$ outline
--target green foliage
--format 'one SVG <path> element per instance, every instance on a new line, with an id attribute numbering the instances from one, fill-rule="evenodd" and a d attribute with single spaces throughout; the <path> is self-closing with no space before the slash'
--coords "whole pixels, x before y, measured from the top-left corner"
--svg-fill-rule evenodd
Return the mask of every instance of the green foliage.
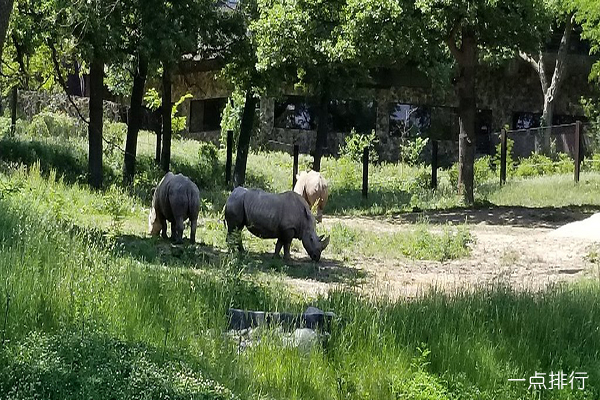
<path id="1" fill-rule="evenodd" d="M 105 156 L 109 158 L 122 155 L 124 151 L 126 135 L 127 135 L 127 126 L 125 123 L 109 122 L 105 122 L 103 128 L 103 152 Z"/>
<path id="2" fill-rule="evenodd" d="M 55 397 L 67 400 L 84 398 L 94 400 L 110 398 L 120 399 L 135 398 L 165 398 L 181 400 L 201 399 L 212 400 L 233 399 L 232 392 L 214 380 L 206 378 L 195 364 L 177 358 L 175 354 L 161 355 L 161 351 L 141 344 L 132 344 L 105 334 L 85 331 L 86 335 L 81 336 L 80 332 L 65 332 L 58 335 L 32 331 L 19 343 L 9 345 L 0 351 L 0 393 L 6 395 L 6 399 L 16 400 L 36 398 L 42 393 L 49 398 Z"/>
<path id="3" fill-rule="evenodd" d="M 400 147 L 400 157 L 403 162 L 414 167 L 420 163 L 420 158 L 429 140 L 429 139 L 418 136 L 405 141 L 404 140 Z"/>
<path id="4" fill-rule="evenodd" d="M 118 235 L 122 233 L 125 218 L 131 214 L 132 205 L 129 200 L 119 188 L 113 185 L 104 195 L 104 199 L 102 211 L 111 216 L 111 223 L 110 228 L 113 234 Z"/>
<path id="5" fill-rule="evenodd" d="M 378 154 L 375 148 L 375 145 L 378 141 L 376 134 L 374 130 L 369 134 L 365 134 L 357 133 L 353 127 L 350 134 L 345 137 L 345 144 L 340 146 L 339 153 L 341 157 L 357 162 L 362 162 L 363 151 L 365 147 L 369 147 L 369 163 L 377 163 L 378 159 Z"/>
<path id="6" fill-rule="evenodd" d="M 55 113 L 44 111 L 35 115 L 34 115 L 30 124 L 27 128 L 27 131 L 31 137 L 39 137 L 43 138 L 48 137 L 59 137 L 67 139 L 74 137 L 87 137 L 87 125 L 81 121 L 70 117 L 64 113 Z"/>
<path id="7" fill-rule="evenodd" d="M 177 116 L 178 108 L 185 100 L 193 98 L 192 94 L 188 93 L 181 96 L 173 105 L 171 111 L 171 119 L 172 133 L 175 135 L 180 133 L 185 130 L 187 120 L 185 116 Z M 146 104 L 146 106 L 152 110 L 157 110 L 162 104 L 162 98 L 160 93 L 154 88 L 150 88 L 146 93 L 143 98 L 143 99 Z"/>
<path id="8" fill-rule="evenodd" d="M 245 94 L 239 90 L 235 90 L 228 99 L 221 116 L 221 133 L 220 140 L 221 148 L 226 148 L 227 142 L 227 131 L 233 131 L 233 152 L 237 147 L 240 133 L 242 116 L 245 103 Z"/>

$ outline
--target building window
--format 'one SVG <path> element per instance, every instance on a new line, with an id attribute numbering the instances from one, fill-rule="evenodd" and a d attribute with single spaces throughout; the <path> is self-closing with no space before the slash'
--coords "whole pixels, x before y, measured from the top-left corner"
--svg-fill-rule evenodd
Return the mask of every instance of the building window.
<path id="1" fill-rule="evenodd" d="M 513 129 L 528 129 L 537 128 L 541 126 L 541 121 L 542 113 L 518 112 L 513 114 Z M 587 119 L 583 116 L 578 116 L 555 114 L 552 119 L 552 125 L 560 125 L 574 123 L 578 120 L 585 121 Z"/>
<path id="2" fill-rule="evenodd" d="M 312 130 L 316 129 L 316 108 L 303 97 L 299 96 L 286 96 L 283 101 L 277 102 L 275 103 L 274 112 L 274 126 L 277 128 L 291 129 Z"/>
<path id="3" fill-rule="evenodd" d="M 492 111 L 487 109 L 485 110 L 477 110 L 476 119 L 476 133 L 476 149 L 479 153 L 492 154 L 492 143 L 490 134 L 492 133 L 492 125 L 493 121 L 492 116 Z"/>
<path id="4" fill-rule="evenodd" d="M 390 105 L 389 120 L 389 127 L 390 135 L 396 137 L 410 137 L 421 136 L 431 127 L 431 111 L 429 107 L 398 103 L 393 103 Z"/>
<path id="5" fill-rule="evenodd" d="M 541 125 L 541 113 L 523 112 L 518 112 L 513 114 L 513 129 L 525 129 L 536 128 Z"/>
<path id="6" fill-rule="evenodd" d="M 368 134 L 376 127 L 376 112 L 377 114 L 376 103 L 372 101 L 345 100 L 332 100 L 329 105 L 329 128 L 334 132 L 338 132 L 349 133 L 353 128 L 358 132 Z"/>
<path id="7" fill-rule="evenodd" d="M 221 116 L 223 110 L 226 104 L 227 100 L 226 98 L 212 98 L 214 99 L 192 100 L 190 104 L 190 132 L 199 132 L 220 130 Z"/>

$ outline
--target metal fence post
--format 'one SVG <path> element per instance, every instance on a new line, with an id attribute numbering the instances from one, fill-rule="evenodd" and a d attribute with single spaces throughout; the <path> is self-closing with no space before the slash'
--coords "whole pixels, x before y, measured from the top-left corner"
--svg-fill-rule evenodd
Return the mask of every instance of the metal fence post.
<path id="1" fill-rule="evenodd" d="M 11 134 L 14 134 L 16 130 L 17 108 L 18 98 L 18 89 L 16 85 L 12 87 L 11 98 L 11 125 L 10 130 Z"/>
<path id="2" fill-rule="evenodd" d="M 577 120 L 575 126 L 575 134 L 574 157 L 574 180 L 578 184 L 580 176 L 581 154 L 582 153 L 581 148 L 581 121 Z"/>
<path id="3" fill-rule="evenodd" d="M 503 127 L 501 130 L 501 153 L 500 164 L 501 162 L 500 169 L 500 184 L 505 184 L 506 182 L 507 155 L 507 136 L 506 131 Z"/>
<path id="4" fill-rule="evenodd" d="M 227 153 L 226 163 L 225 180 L 225 185 L 229 185 L 231 177 L 232 163 L 233 131 L 228 129 L 227 134 L 227 145 L 226 149 Z"/>
<path id="5" fill-rule="evenodd" d="M 295 186 L 297 181 L 298 168 L 299 162 L 299 145 L 295 144 L 293 148 L 293 181 L 292 190 Z"/>
<path id="6" fill-rule="evenodd" d="M 367 145 L 363 150 L 363 155 L 362 159 L 363 163 L 363 174 L 362 191 L 362 195 L 364 199 L 367 199 L 368 195 L 368 174 L 369 152 L 369 148 Z"/>
<path id="7" fill-rule="evenodd" d="M 433 139 L 432 144 L 432 148 L 431 169 L 432 167 L 431 176 L 431 186 L 432 190 L 437 188 L 437 184 L 438 154 L 438 141 Z"/>

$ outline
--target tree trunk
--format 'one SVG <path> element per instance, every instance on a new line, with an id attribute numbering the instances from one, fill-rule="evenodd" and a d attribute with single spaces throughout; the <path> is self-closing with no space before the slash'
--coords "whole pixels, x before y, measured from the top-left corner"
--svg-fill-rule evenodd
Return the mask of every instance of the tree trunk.
<path id="1" fill-rule="evenodd" d="M 172 132 L 171 117 L 172 100 L 171 99 L 171 78 L 169 69 L 165 63 L 163 66 L 163 73 L 162 82 L 163 86 L 162 101 L 162 143 L 161 162 L 162 168 L 165 173 L 169 171 L 170 167 L 171 145 L 171 136 Z"/>
<path id="2" fill-rule="evenodd" d="M 458 92 L 459 104 L 458 108 L 460 132 L 459 135 L 459 172 L 458 181 L 459 191 L 464 197 L 465 203 L 471 205 L 474 203 L 474 152 L 476 141 L 475 123 L 476 113 L 475 76 L 476 65 L 477 61 L 476 56 L 476 49 L 477 45 L 474 33 L 468 29 L 463 30 L 461 51 L 462 55 L 459 60 L 459 65 L 460 73 L 458 83 Z"/>
<path id="3" fill-rule="evenodd" d="M 95 54 L 90 65 L 90 72 L 89 76 L 90 82 L 89 123 L 88 131 L 89 139 L 89 184 L 94 188 L 101 189 L 103 180 L 102 171 L 102 142 L 103 120 L 103 91 L 104 65 L 102 60 Z"/>
<path id="4" fill-rule="evenodd" d="M 530 64 L 538 74 L 544 99 L 541 127 L 551 127 L 553 122 L 554 102 L 557 96 L 560 85 L 566 73 L 566 59 L 570 42 L 571 35 L 573 30 L 574 16 L 570 14 L 566 20 L 564 32 L 560 43 L 550 84 L 548 81 L 548 74 L 546 70 L 546 59 L 543 50 L 543 46 L 540 46 L 540 52 L 537 60 L 531 55 L 521 52 L 519 54 L 522 58 Z M 542 130 L 542 135 L 541 152 L 549 154 L 551 145 L 551 128 Z M 536 139 L 536 151 L 538 151 L 537 137 Z"/>
<path id="5" fill-rule="evenodd" d="M 18 102 L 18 88 L 16 84 L 12 87 L 11 94 L 11 124 L 10 131 L 13 135 L 16 131 L 17 110 Z"/>
<path id="6" fill-rule="evenodd" d="M 155 131 L 156 137 L 155 159 L 155 164 L 160 165 L 161 160 L 162 142 L 161 144 L 162 132 L 162 118 L 158 119 L 157 119 L 154 131 Z M 162 113 L 162 109 L 157 110 Z"/>
<path id="7" fill-rule="evenodd" d="M 566 61 L 575 16 L 571 15 L 567 17 L 564 31 L 562 36 L 557 55 L 551 82 L 544 94 L 544 105 L 542 119 L 542 126 L 550 126 L 553 124 L 554 102 L 557 96 L 560 85 L 566 73 L 567 66 Z M 543 151 L 548 154 L 551 146 L 551 129 L 544 129 L 544 146 Z M 543 59 L 540 57 L 540 69 L 542 69 Z M 544 74 L 543 79 L 547 79 Z"/>
<path id="8" fill-rule="evenodd" d="M 4 44 L 9 24 L 10 16 L 12 12 L 14 0 L 0 0 L 0 60 L 2 59 L 3 49 Z M 1 94 L 0 97 L 0 115 L 2 115 L 2 109 Z M 2 72 L 2 66 L 0 62 L 0 76 Z M 0 88 L 0 94 L 2 91 L 0 86 Z"/>
<path id="9" fill-rule="evenodd" d="M 128 126 L 124 160 L 124 173 L 123 180 L 124 184 L 131 184 L 134 180 L 138 134 L 142 117 L 142 106 L 144 90 L 148 67 L 148 63 L 145 57 L 140 56 L 138 62 L 138 67 L 134 75 L 128 122 Z"/>
<path id="10" fill-rule="evenodd" d="M 244 186 L 248 154 L 254 121 L 257 101 L 252 90 L 248 89 L 246 93 L 245 103 L 241 121 L 240 134 L 238 142 L 236 159 L 233 182 L 234 182 L 234 187 L 240 186 Z"/>
<path id="11" fill-rule="evenodd" d="M 323 148 L 327 146 L 328 124 L 328 115 L 329 95 L 328 88 L 324 84 L 319 101 L 317 134 L 314 157 L 313 170 L 320 172 L 321 160 L 323 152 Z"/>
<path id="12" fill-rule="evenodd" d="M 0 0 L 0 59 L 2 58 L 4 42 L 5 42 L 6 34 L 8 29 L 10 17 L 13 7 L 14 0 Z"/>

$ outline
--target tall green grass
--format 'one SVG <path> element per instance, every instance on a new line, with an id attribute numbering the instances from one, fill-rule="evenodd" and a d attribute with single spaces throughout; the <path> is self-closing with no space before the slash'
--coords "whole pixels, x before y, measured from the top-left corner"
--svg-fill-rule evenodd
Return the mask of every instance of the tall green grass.
<path id="1" fill-rule="evenodd" d="M 452 293 L 430 292 L 412 300 L 391 300 L 373 292 L 373 296 L 360 296 L 349 290 L 333 290 L 328 296 L 309 301 L 292 296 L 279 282 L 276 271 L 263 280 L 248 272 L 247 257 L 225 257 L 220 263 L 200 262 L 189 264 L 149 260 L 122 247 L 119 240 L 70 215 L 85 204 L 104 218 L 104 226 L 110 226 L 110 209 L 102 207 L 104 194 L 43 177 L 36 167 L 2 176 L 2 198 L 0 202 L 0 329 L 4 342 L 0 348 L 0 397 L 9 399 L 42 398 L 202 398 L 228 398 L 231 392 L 242 398 L 357 399 L 531 399 L 592 399 L 600 395 L 598 362 L 600 312 L 598 283 L 554 287 L 542 293 L 516 292 L 503 286 Z M 225 317 L 227 307 L 263 310 L 301 311 L 310 304 L 338 314 L 326 343 L 308 353 L 284 346 L 277 332 L 265 332 L 260 343 L 238 354 L 237 345 L 222 334 L 228 324 Z M 535 371 L 550 373 L 558 370 L 588 372 L 586 391 L 528 391 L 525 383 L 507 380 L 532 376 Z M 127 201 L 135 208 L 138 200 L 119 193 Z M 158 246 L 157 242 L 146 238 L 144 246 Z"/>
<path id="2" fill-rule="evenodd" d="M 243 256 L 204 257 L 198 250 L 218 252 L 223 246 L 223 229 L 216 219 L 228 191 L 219 181 L 224 154 L 217 152 L 217 163 L 204 163 L 211 152 L 194 141 L 174 140 L 173 165 L 203 180 L 203 214 L 211 222 L 200 231 L 207 246 L 176 249 L 143 235 L 150 190 L 161 176 L 152 161 L 153 143 L 151 134 L 142 134 L 140 142 L 140 175 L 133 191 L 117 188 L 120 164 L 118 152 L 107 154 L 108 188 L 100 193 L 86 188 L 84 165 L 69 161 L 67 151 L 78 157 L 85 154 L 84 137 L 36 133 L 30 129 L 0 141 L 3 160 L 0 169 L 0 399 L 48 398 L 53 399 L 160 398 L 337 399 L 590 399 L 599 398 L 600 285 L 597 281 L 556 287 L 540 292 L 515 291 L 505 286 L 483 287 L 452 293 L 432 291 L 410 300 L 385 298 L 383 291 L 361 296 L 349 289 L 338 289 L 313 300 L 296 297 L 281 284 L 280 272 L 264 269 L 262 274 L 253 273 L 254 266 L 269 261 Z M 331 181 L 332 193 L 328 209 L 330 213 L 381 214 L 418 208 L 441 208 L 459 204 L 444 173 L 439 191 L 428 190 L 425 168 L 383 164 L 372 169 L 373 189 L 366 203 L 359 198 L 360 164 L 325 158 L 322 171 Z M 338 314 L 326 343 L 307 352 L 285 346 L 276 330 L 264 332 L 260 342 L 238 354 L 238 345 L 222 333 L 227 329 L 226 308 L 300 312 L 310 304 Z M 335 225 L 331 252 L 339 255 L 348 249 L 367 256 L 390 248 L 392 255 L 442 259 L 462 256 L 468 249 L 469 234 L 464 231 L 431 232 L 420 225 L 403 234 L 384 235 Z M 502 187 L 479 185 L 479 195 L 499 204 L 535 206 L 593 204 L 599 178 L 589 173 L 577 187 L 561 177 L 546 177 L 514 182 Z M 280 153 L 250 155 L 248 183 L 277 192 L 291 188 L 291 156 Z M 507 381 L 560 370 L 587 372 L 586 390 L 527 390 L 528 383 Z M 254 251 L 272 251 L 271 243 L 248 238 Z M 424 254 L 410 252 L 415 242 Z M 557 184 L 553 190 L 535 182 Z"/>

